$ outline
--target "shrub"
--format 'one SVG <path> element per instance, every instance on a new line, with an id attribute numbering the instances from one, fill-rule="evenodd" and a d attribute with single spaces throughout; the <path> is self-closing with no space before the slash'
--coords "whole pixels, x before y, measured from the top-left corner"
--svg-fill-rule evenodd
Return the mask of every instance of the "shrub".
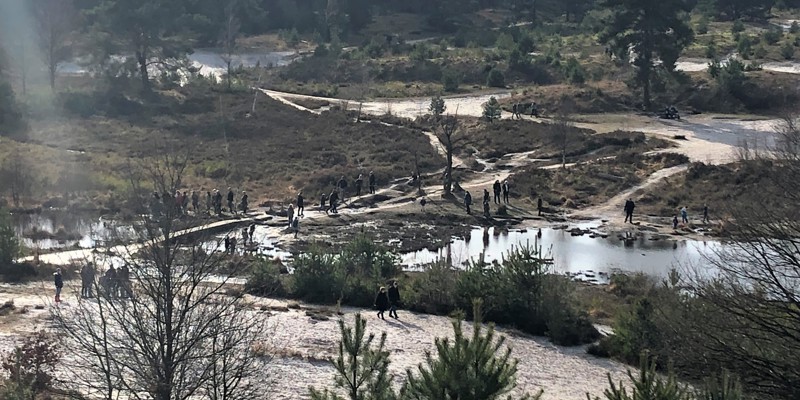
<path id="1" fill-rule="evenodd" d="M 793 21 L 789 29 L 789 31 L 790 33 L 795 34 L 800 33 L 800 25 L 797 21 Z"/>
<path id="2" fill-rule="evenodd" d="M 634 376 L 632 372 L 628 369 L 628 376 L 630 380 L 629 385 L 623 385 L 621 382 L 618 387 L 614 382 L 609 373 L 608 377 L 610 387 L 605 391 L 604 397 L 608 400 L 689 400 L 693 398 L 687 388 L 680 384 L 674 374 L 670 373 L 665 378 L 660 376 L 656 371 L 656 365 L 655 361 L 650 359 L 645 353 L 640 356 L 639 372 L 638 376 Z M 627 392 L 630 388 L 630 394 Z"/>
<path id="3" fill-rule="evenodd" d="M 782 47 L 781 45 L 780 52 L 782 57 L 787 60 L 791 60 L 794 58 L 795 50 L 794 46 L 790 43 L 785 43 Z"/>
<path id="4" fill-rule="evenodd" d="M 752 42 L 750 38 L 746 35 L 742 35 L 737 42 L 737 50 L 741 56 L 741 57 L 748 60 L 752 52 Z"/>
<path id="5" fill-rule="evenodd" d="M 713 41 L 710 41 L 706 47 L 705 52 L 705 56 L 708 58 L 713 60 L 717 58 L 717 49 Z"/>
<path id="6" fill-rule="evenodd" d="M 487 78 L 487 86 L 492 87 L 496 87 L 501 88 L 505 87 L 505 77 L 502 71 L 496 68 L 489 71 Z"/>
<path id="7" fill-rule="evenodd" d="M 496 98 L 492 96 L 487 103 L 484 104 L 483 108 L 483 116 L 487 121 L 492 122 L 496 120 L 501 118 L 502 109 L 499 103 Z"/>
<path id="8" fill-rule="evenodd" d="M 774 45 L 779 42 L 783 35 L 783 31 L 779 28 L 775 29 L 770 29 L 763 33 L 763 38 L 766 44 L 770 45 Z"/>
<path id="9" fill-rule="evenodd" d="M 442 77 L 442 83 L 444 91 L 449 92 L 454 92 L 458 90 L 460 83 L 461 79 L 457 71 L 452 70 L 443 70 Z"/>
<path id="10" fill-rule="evenodd" d="M 281 266 L 280 261 L 276 261 L 260 258 L 254 266 L 250 276 L 245 285 L 245 292 L 260 296 L 272 296 L 285 297 L 289 294 L 281 279 Z"/>
<path id="11" fill-rule="evenodd" d="M 580 85 L 585 83 L 586 77 L 585 78 L 586 73 L 585 70 L 578 60 L 571 56 L 564 65 L 563 73 L 566 79 L 571 83 Z"/>
<path id="12" fill-rule="evenodd" d="M 469 313 L 473 312 L 472 301 L 481 298 L 485 317 L 489 321 L 513 325 L 525 332 L 537 335 L 547 335 L 557 344 L 572 345 L 594 341 L 599 335 L 585 316 L 576 314 L 570 303 L 570 283 L 565 277 L 552 274 L 548 265 L 541 259 L 537 250 L 529 245 L 508 252 L 501 265 L 491 265 L 480 261 L 471 263 L 459 276 L 456 292 L 457 305 Z"/>
<path id="13" fill-rule="evenodd" d="M 344 273 L 338 266 L 333 255 L 324 253 L 319 247 L 312 247 L 309 251 L 298 256 L 294 261 L 294 283 L 293 294 L 297 297 L 307 301 L 328 304 L 334 303 L 343 296 L 344 282 Z"/>
<path id="14" fill-rule="evenodd" d="M 439 262 L 425 266 L 421 273 L 416 274 L 410 283 L 407 288 L 406 300 L 408 308 L 422 312 L 437 314 L 448 314 L 455 310 L 455 302 L 456 284 L 459 272 L 453 268 L 450 264 L 445 261 Z"/>
<path id="15" fill-rule="evenodd" d="M 699 20 L 698 22 L 695 30 L 697 34 L 707 34 L 708 32 L 709 25 L 709 21 L 707 17 L 706 16 L 702 16 Z"/>
<path id="16" fill-rule="evenodd" d="M 61 357 L 51 338 L 42 330 L 26 337 L 21 345 L 8 352 L 2 362 L 2 368 L 14 382 L 20 385 L 19 389 L 27 388 L 34 393 L 38 393 L 50 387 L 56 367 Z"/>
<path id="17" fill-rule="evenodd" d="M 736 20 L 733 24 L 731 30 L 734 34 L 743 32 L 745 30 L 745 26 L 743 22 L 740 20 Z"/>
<path id="18" fill-rule="evenodd" d="M 13 268 L 15 260 L 19 255 L 20 248 L 18 240 L 11 224 L 8 212 L 0 208 L 0 274 L 4 274 L 7 269 Z"/>

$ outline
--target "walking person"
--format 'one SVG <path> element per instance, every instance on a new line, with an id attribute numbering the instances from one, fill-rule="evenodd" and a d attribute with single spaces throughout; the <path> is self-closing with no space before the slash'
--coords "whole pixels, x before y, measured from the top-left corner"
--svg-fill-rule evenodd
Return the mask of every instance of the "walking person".
<path id="1" fill-rule="evenodd" d="M 672 221 L 674 231 L 676 229 L 677 229 L 678 224 L 678 220 L 677 215 L 675 215 Z"/>
<path id="2" fill-rule="evenodd" d="M 508 180 L 504 180 L 502 187 L 503 199 L 504 203 L 508 204 L 509 202 L 509 198 L 510 186 Z"/>
<path id="3" fill-rule="evenodd" d="M 297 206 L 296 210 L 298 216 L 304 216 L 304 199 L 302 191 L 300 191 L 297 196 Z"/>
<path id="4" fill-rule="evenodd" d="M 222 195 L 220 191 L 216 189 L 215 190 L 215 212 L 220 218 L 222 215 Z"/>
<path id="5" fill-rule="evenodd" d="M 329 196 L 329 208 L 328 208 L 331 213 L 338 214 L 337 204 L 338 200 L 338 193 L 335 188 Z"/>
<path id="6" fill-rule="evenodd" d="M 323 210 L 327 215 L 328 211 L 328 207 L 327 204 L 328 196 L 325 192 L 323 192 L 320 197 L 320 209 L 321 213 Z"/>
<path id="7" fill-rule="evenodd" d="M 540 196 L 537 201 L 537 206 L 538 216 L 542 216 L 543 206 L 543 200 Z"/>
<path id="8" fill-rule="evenodd" d="M 625 204 L 624 209 L 625 214 L 625 218 L 624 222 L 628 222 L 632 224 L 633 224 L 632 218 L 635 207 L 635 203 L 632 199 L 628 199 Z"/>
<path id="9" fill-rule="evenodd" d="M 182 195 L 182 201 L 181 206 L 183 215 L 184 214 L 188 214 L 188 209 L 190 201 L 191 200 L 188 192 L 184 191 Z"/>
<path id="10" fill-rule="evenodd" d="M 240 208 L 242 212 L 242 213 L 246 215 L 248 211 L 248 198 L 249 198 L 246 192 L 244 191 L 243 190 L 242 195 L 240 202 Z"/>
<path id="11" fill-rule="evenodd" d="M 688 219 L 688 212 L 685 206 L 680 210 L 682 221 L 684 224 L 688 224 L 689 220 Z"/>
<path id="12" fill-rule="evenodd" d="M 490 195 L 488 190 L 486 189 L 484 189 L 483 196 L 483 203 L 486 204 L 490 203 Z"/>
<path id="13" fill-rule="evenodd" d="M 464 199 L 464 203 L 466 210 L 467 214 L 471 214 L 471 209 L 470 207 L 472 203 L 472 197 L 469 191 L 465 191 Z"/>
<path id="14" fill-rule="evenodd" d="M 231 214 L 235 215 L 236 213 L 234 206 L 234 192 L 233 192 L 231 187 L 228 188 L 227 200 L 229 211 Z"/>
<path id="15" fill-rule="evenodd" d="M 376 179 L 374 174 L 371 170 L 368 177 L 369 189 L 370 194 L 375 194 L 376 190 Z"/>
<path id="16" fill-rule="evenodd" d="M 705 224 L 709 223 L 710 221 L 708 214 L 708 208 L 707 204 L 704 204 L 703 209 L 703 217 L 702 222 Z"/>
<path id="17" fill-rule="evenodd" d="M 396 319 L 400 319 L 397 314 L 397 309 L 400 304 L 400 295 L 398 286 L 397 281 L 394 281 L 388 290 L 388 297 L 390 304 L 390 308 L 389 312 L 390 316 Z"/>
<path id="18" fill-rule="evenodd" d="M 248 228 L 246 227 L 242 229 L 242 246 L 246 248 L 248 242 L 249 232 Z"/>
<path id="19" fill-rule="evenodd" d="M 55 273 L 53 274 L 54 278 L 55 292 L 55 303 L 61 303 L 60 296 L 63 286 L 63 280 L 60 268 L 57 268 Z"/>
<path id="20" fill-rule="evenodd" d="M 380 287 L 379 291 L 376 297 L 374 305 L 378 311 L 377 316 L 382 319 L 385 320 L 384 316 L 384 312 L 389 308 L 390 302 L 388 297 L 387 292 L 385 287 Z"/>
<path id="21" fill-rule="evenodd" d="M 363 177 L 360 173 L 355 181 L 355 185 L 356 195 L 357 197 L 361 195 L 361 191 L 363 183 Z"/>
<path id="22" fill-rule="evenodd" d="M 493 185 L 493 189 L 494 197 L 493 199 L 495 204 L 500 204 L 501 200 L 501 196 L 502 186 L 499 180 L 496 180 L 494 184 Z"/>
<path id="23" fill-rule="evenodd" d="M 288 205 L 287 212 L 288 222 L 288 226 L 291 227 L 294 217 L 294 207 L 291 203 Z"/>

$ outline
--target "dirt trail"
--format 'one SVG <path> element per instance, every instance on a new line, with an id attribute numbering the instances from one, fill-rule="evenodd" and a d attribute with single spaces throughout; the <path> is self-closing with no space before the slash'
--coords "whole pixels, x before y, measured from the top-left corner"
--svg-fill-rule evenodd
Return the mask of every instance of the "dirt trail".
<path id="1" fill-rule="evenodd" d="M 627 199 L 636 197 L 640 194 L 647 188 L 656 184 L 667 178 L 687 170 L 689 166 L 685 164 L 677 166 L 663 169 L 656 172 L 649 176 L 643 183 L 616 195 L 603 204 L 579 210 L 569 215 L 576 217 L 586 217 L 607 219 L 611 217 L 620 215 L 624 204 Z"/>

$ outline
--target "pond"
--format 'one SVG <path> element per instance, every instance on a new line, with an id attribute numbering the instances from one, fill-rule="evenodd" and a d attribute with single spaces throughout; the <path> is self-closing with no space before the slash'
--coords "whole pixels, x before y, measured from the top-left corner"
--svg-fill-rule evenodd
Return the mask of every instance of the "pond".
<path id="1" fill-rule="evenodd" d="M 513 248 L 521 246 L 540 246 L 545 257 L 553 259 L 555 271 L 582 276 L 591 280 L 597 276 L 607 276 L 614 271 L 640 272 L 655 276 L 666 276 L 672 268 L 687 265 L 703 267 L 708 265 L 708 258 L 721 246 L 719 242 L 683 240 L 652 240 L 646 236 L 621 240 L 617 234 L 607 234 L 596 229 L 591 229 L 595 233 L 590 235 L 574 236 L 567 230 L 551 228 L 506 231 L 495 228 L 483 228 L 475 227 L 466 238 L 455 238 L 449 245 L 439 249 L 427 249 L 402 255 L 402 264 L 412 270 L 425 264 L 449 258 L 454 266 L 460 267 L 470 260 L 479 260 L 482 254 L 486 262 L 501 261 L 503 256 Z M 592 225 L 583 225 L 580 229 L 589 229 Z"/>
<path id="2" fill-rule="evenodd" d="M 290 63 L 295 52 L 278 51 L 266 51 L 258 52 L 250 51 L 236 54 L 232 56 L 232 65 L 235 69 L 241 66 L 246 67 L 255 67 L 257 64 L 263 67 L 278 66 L 283 66 Z M 205 76 L 214 76 L 218 78 L 226 72 L 226 64 L 224 60 L 221 51 L 217 49 L 198 49 L 188 56 L 189 62 L 195 67 L 199 69 L 199 73 Z M 86 75 L 91 72 L 80 60 L 76 59 L 71 61 L 63 62 L 58 65 L 58 73 L 62 75 Z M 116 58 L 121 60 L 120 56 Z"/>
<path id="3" fill-rule="evenodd" d="M 84 214 L 50 210 L 45 210 L 40 213 L 32 214 L 13 214 L 11 217 L 13 228 L 23 246 L 30 249 L 51 250 L 73 248 L 88 249 L 104 245 L 111 239 L 115 238 L 125 240 L 132 238 L 134 234 L 133 229 L 130 225 L 110 219 Z"/>

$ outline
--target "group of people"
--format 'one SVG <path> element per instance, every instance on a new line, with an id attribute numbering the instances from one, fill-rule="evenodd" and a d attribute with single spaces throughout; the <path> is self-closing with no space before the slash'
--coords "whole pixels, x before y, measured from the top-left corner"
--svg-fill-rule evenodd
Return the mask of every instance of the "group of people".
<path id="1" fill-rule="evenodd" d="M 512 119 L 522 119 L 521 114 L 525 113 L 526 115 L 529 111 L 531 117 L 539 117 L 539 112 L 536 102 L 531 103 L 517 103 L 513 104 L 512 109 Z"/>
<path id="2" fill-rule="evenodd" d="M 499 205 L 504 203 L 508 205 L 509 201 L 510 185 L 507 179 L 502 182 L 496 180 L 492 187 L 494 195 L 493 202 Z M 489 219 L 490 216 L 490 203 L 493 201 L 487 188 L 483 190 L 483 204 L 484 216 Z M 464 200 L 464 204 L 467 214 L 471 214 L 471 206 L 473 201 L 471 193 L 465 189 Z"/>
<path id="3" fill-rule="evenodd" d="M 203 211 L 200 202 L 200 194 L 192 189 L 191 193 L 184 190 L 183 192 L 177 190 L 174 195 L 165 191 L 162 195 L 155 191 L 151 199 L 150 208 L 154 217 L 158 217 L 171 209 L 181 215 L 188 214 L 190 205 L 193 212 L 197 214 Z M 225 209 L 223 203 L 223 194 L 217 188 L 210 191 L 206 191 L 204 208 L 206 213 L 212 213 L 221 216 Z M 235 192 L 229 187 L 225 198 L 227 201 L 227 211 L 236 216 L 238 212 L 247 213 L 249 205 L 248 196 L 245 191 L 242 192 L 237 205 Z"/>
<path id="4" fill-rule="evenodd" d="M 93 262 L 86 262 L 79 272 L 81 280 L 81 298 L 86 299 L 94 298 L 94 290 L 95 284 L 99 284 L 99 288 L 110 298 L 128 298 L 132 296 L 132 287 L 130 277 L 130 271 L 127 265 L 116 268 L 112 265 L 100 278 L 99 282 L 96 282 L 96 270 Z M 60 297 L 63 287 L 63 276 L 60 268 L 57 268 L 54 274 L 55 297 L 54 299 L 56 303 L 62 302 Z"/>
<path id="5" fill-rule="evenodd" d="M 633 224 L 633 213 L 636 206 L 634 201 L 629 198 L 625 203 L 623 210 L 625 214 L 624 222 Z M 681 218 L 681 223 L 685 224 L 689 224 L 688 209 L 684 206 L 679 211 Z M 707 204 L 704 204 L 703 209 L 702 219 L 702 223 L 706 223 L 710 222 L 709 215 L 709 210 Z M 674 215 L 672 221 L 673 229 L 677 229 L 679 222 L 678 215 Z"/>
<path id="6" fill-rule="evenodd" d="M 681 221 L 684 225 L 689 223 L 688 212 L 687 208 L 685 206 L 680 209 Z M 708 211 L 708 207 L 707 204 L 704 204 L 703 209 L 702 220 L 701 220 L 703 224 L 710 222 Z M 678 218 L 676 214 L 672 219 L 673 229 L 677 229 L 678 225 Z"/>
<path id="7" fill-rule="evenodd" d="M 374 305 L 377 310 L 377 316 L 385 321 L 384 314 L 388 309 L 390 318 L 400 319 L 397 313 L 397 310 L 400 306 L 400 295 L 397 281 L 393 281 L 387 291 L 386 287 L 380 287 L 375 300 Z"/>

